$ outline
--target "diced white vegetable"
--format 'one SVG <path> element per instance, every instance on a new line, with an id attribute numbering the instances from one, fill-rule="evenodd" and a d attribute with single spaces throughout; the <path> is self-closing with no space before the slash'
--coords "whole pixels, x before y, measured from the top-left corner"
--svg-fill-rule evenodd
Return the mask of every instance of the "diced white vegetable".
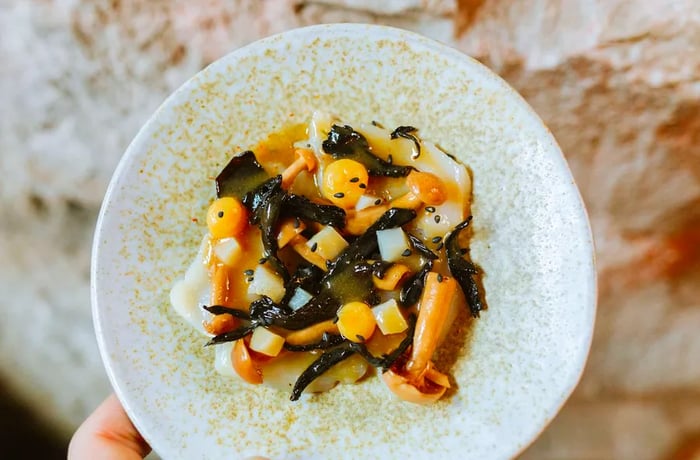
<path id="1" fill-rule="evenodd" d="M 369 195 L 365 194 L 360 197 L 357 202 L 355 208 L 358 211 L 381 204 L 383 200 L 377 196 Z"/>
<path id="2" fill-rule="evenodd" d="M 380 254 L 383 260 L 391 262 L 397 261 L 403 257 L 403 252 L 410 249 L 410 244 L 404 231 L 399 227 L 395 228 L 377 231 L 377 238 Z"/>
<path id="3" fill-rule="evenodd" d="M 307 303 L 313 298 L 312 294 L 311 294 L 302 288 L 301 287 L 297 287 L 294 292 L 294 293 L 290 299 L 288 304 L 291 309 L 296 310 L 302 307 Z"/>
<path id="4" fill-rule="evenodd" d="M 225 342 L 214 347 L 215 351 L 215 370 L 220 374 L 226 376 L 235 376 L 237 375 L 234 369 L 231 356 L 234 342 Z"/>
<path id="5" fill-rule="evenodd" d="M 214 246 L 213 250 L 218 259 L 220 259 L 225 264 L 229 266 L 235 265 L 241 257 L 243 253 L 242 247 L 236 238 L 232 237 L 228 238 L 219 239 Z"/>
<path id="6" fill-rule="evenodd" d="M 391 299 L 376 306 L 372 309 L 375 319 L 380 330 L 385 335 L 399 333 L 404 331 L 409 327 L 395 299 Z"/>
<path id="7" fill-rule="evenodd" d="M 249 348 L 260 353 L 273 357 L 278 355 L 282 348 L 285 341 L 284 338 L 263 327 L 257 327 L 253 333 L 250 340 Z"/>
<path id="8" fill-rule="evenodd" d="M 267 296 L 275 302 L 281 301 L 285 294 L 284 280 L 265 265 L 258 265 L 253 276 L 254 278 L 248 288 L 248 293 L 251 294 Z"/>
<path id="9" fill-rule="evenodd" d="M 331 226 L 326 226 L 321 230 L 305 243 L 311 248 L 316 248 L 315 251 L 321 256 L 328 260 L 333 259 L 339 255 L 348 245 L 347 241 Z"/>

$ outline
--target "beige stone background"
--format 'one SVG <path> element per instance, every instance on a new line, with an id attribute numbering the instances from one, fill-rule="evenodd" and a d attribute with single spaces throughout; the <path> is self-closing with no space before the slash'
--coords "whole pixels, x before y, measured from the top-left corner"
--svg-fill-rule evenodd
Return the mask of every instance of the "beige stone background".
<path id="1" fill-rule="evenodd" d="M 317 0 L 158 1 L 154 0 L 0 0 L 0 337 L 0 441 L 24 445 L 13 455 L 27 459 L 31 445 L 46 443 L 42 458 L 58 457 L 74 428 L 109 391 L 94 339 L 89 306 L 89 255 L 94 222 L 109 178 L 127 144 L 165 96 L 209 62 L 257 38 L 294 27 L 323 22 L 371 22 L 404 27 L 448 43 L 486 63 L 519 90 L 552 129 L 568 159 L 589 210 L 597 245 L 600 282 L 599 314 L 590 359 L 579 388 L 539 440 L 522 457 L 528 459 L 699 459 L 700 447 L 700 0 Z"/>

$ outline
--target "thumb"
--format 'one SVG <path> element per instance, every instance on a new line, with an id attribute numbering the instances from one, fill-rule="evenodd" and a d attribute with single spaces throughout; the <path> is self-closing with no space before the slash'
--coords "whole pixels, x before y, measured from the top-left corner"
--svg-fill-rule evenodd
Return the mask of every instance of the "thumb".
<path id="1" fill-rule="evenodd" d="M 105 460 L 141 460 L 152 450 L 138 432 L 130 420 L 116 396 L 112 394 L 87 418 L 74 434 L 68 449 L 68 460 L 98 459 Z"/>

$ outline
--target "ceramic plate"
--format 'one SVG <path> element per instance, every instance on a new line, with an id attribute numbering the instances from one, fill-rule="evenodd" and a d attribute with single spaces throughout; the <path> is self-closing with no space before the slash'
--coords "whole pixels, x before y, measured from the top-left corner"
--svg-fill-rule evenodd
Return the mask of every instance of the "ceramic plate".
<path id="1" fill-rule="evenodd" d="M 585 210 L 565 160 L 545 125 L 515 91 L 479 63 L 448 47 L 406 31 L 369 25 L 323 25 L 287 32 L 243 47 L 206 68 L 169 97 L 140 131 L 120 162 L 104 201 L 95 236 L 92 278 L 92 302 L 97 339 L 110 380 L 134 423 L 157 452 L 166 459 L 213 459 L 262 455 L 274 458 L 507 458 L 525 448 L 551 420 L 576 385 L 585 362 L 593 328 L 596 295 L 592 243 Z M 461 326 L 460 353 L 450 370 L 457 391 L 434 405 L 420 406 L 396 401 L 377 377 L 292 404 L 288 394 L 223 378 L 213 372 L 213 348 L 202 348 L 204 338 L 176 315 L 169 305 L 169 288 L 183 275 L 203 236 L 205 212 L 214 195 L 214 177 L 231 156 L 291 122 L 306 122 L 316 109 L 332 112 L 345 120 L 378 120 L 388 127 L 411 125 L 418 127 L 423 138 L 438 143 L 472 168 L 474 185 L 472 258 L 482 266 L 488 309 L 475 323 Z"/>

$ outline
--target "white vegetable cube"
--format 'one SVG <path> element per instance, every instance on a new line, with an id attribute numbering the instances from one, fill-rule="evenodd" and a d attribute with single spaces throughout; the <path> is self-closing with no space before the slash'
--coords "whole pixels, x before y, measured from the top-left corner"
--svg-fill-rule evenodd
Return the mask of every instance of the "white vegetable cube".
<path id="1" fill-rule="evenodd" d="M 294 293 L 290 299 L 288 304 L 291 309 L 296 310 L 302 307 L 308 303 L 313 297 L 309 292 L 300 287 L 297 287 L 294 292 Z"/>
<path id="2" fill-rule="evenodd" d="M 231 266 L 235 265 L 240 259 L 243 253 L 241 245 L 235 237 L 221 239 L 216 242 L 213 248 L 214 253 L 220 261 L 221 260 L 225 265 Z"/>
<path id="3" fill-rule="evenodd" d="M 322 257 L 329 260 L 338 256 L 348 245 L 347 241 L 331 226 L 325 226 L 322 230 L 315 234 L 312 238 L 307 241 L 307 246 L 308 246 Z"/>
<path id="4" fill-rule="evenodd" d="M 373 315 L 380 330 L 384 335 L 399 333 L 404 331 L 408 328 L 408 324 L 395 299 L 391 299 L 372 308 Z"/>
<path id="5" fill-rule="evenodd" d="M 275 302 L 281 301 L 285 294 L 284 280 L 265 265 L 258 265 L 254 273 L 252 281 L 248 288 L 248 294 L 257 295 L 263 295 L 268 297 Z"/>
<path id="6" fill-rule="evenodd" d="M 376 206 L 381 204 L 383 200 L 376 196 L 365 194 L 360 197 L 357 202 L 355 206 L 355 210 L 358 211 L 371 207 Z"/>
<path id="7" fill-rule="evenodd" d="M 404 251 L 409 250 L 410 252 L 410 244 L 406 235 L 400 227 L 377 231 L 377 238 L 380 254 L 383 260 L 391 262 L 397 261 L 403 257 Z"/>
<path id="8" fill-rule="evenodd" d="M 249 348 L 257 352 L 273 357 L 279 354 L 286 339 L 278 335 L 263 327 L 257 327 L 254 331 L 251 337 Z"/>

